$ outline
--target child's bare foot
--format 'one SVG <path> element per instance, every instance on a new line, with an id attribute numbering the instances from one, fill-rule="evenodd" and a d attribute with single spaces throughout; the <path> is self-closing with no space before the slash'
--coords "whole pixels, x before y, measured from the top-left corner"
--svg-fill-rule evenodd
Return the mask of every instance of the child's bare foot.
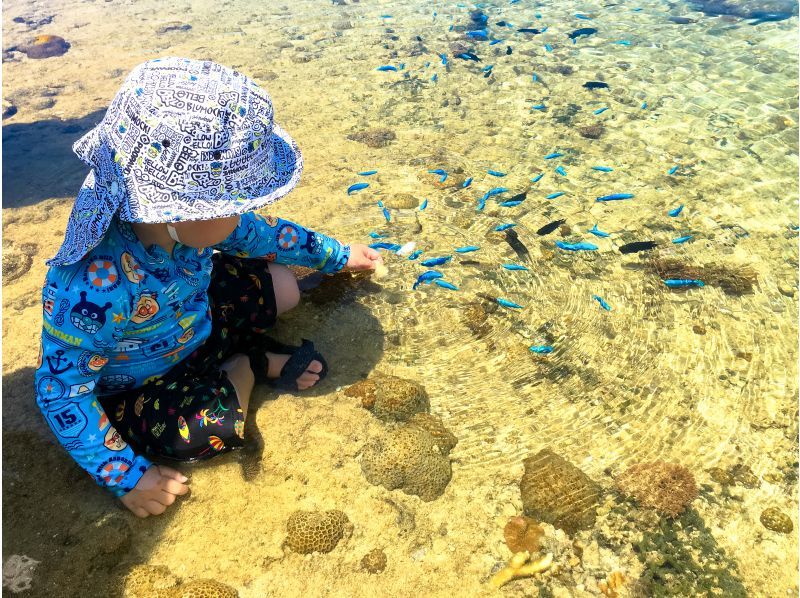
<path id="1" fill-rule="evenodd" d="M 322 365 L 318 360 L 314 360 L 309 363 L 307 370 L 301 376 L 296 379 L 299 390 L 303 390 L 312 386 L 319 380 L 319 373 L 322 369 Z M 280 377 L 280 373 L 282 369 L 291 356 L 287 354 L 277 354 L 266 351 L 266 356 L 268 360 L 268 368 L 267 377 L 274 379 Z"/>

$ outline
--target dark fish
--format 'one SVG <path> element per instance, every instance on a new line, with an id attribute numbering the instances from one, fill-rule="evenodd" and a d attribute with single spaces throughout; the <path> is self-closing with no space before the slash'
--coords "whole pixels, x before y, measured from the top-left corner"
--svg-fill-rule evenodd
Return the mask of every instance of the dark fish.
<path id="1" fill-rule="evenodd" d="M 521 260 L 529 261 L 529 252 L 526 246 L 520 240 L 514 228 L 505 230 L 505 236 L 506 240 Z"/>
<path id="2" fill-rule="evenodd" d="M 559 220 L 553 221 L 543 226 L 535 232 L 536 234 L 542 236 L 546 235 L 556 230 L 556 229 L 567 221 L 564 218 Z"/>
<path id="3" fill-rule="evenodd" d="M 667 18 L 671 22 L 677 24 L 690 24 L 698 22 L 691 18 L 678 16 L 671 16 Z"/>
<path id="4" fill-rule="evenodd" d="M 594 89 L 598 89 L 609 88 L 609 85 L 604 82 L 594 81 L 590 81 L 583 84 L 583 87 L 590 90 Z"/>
<path id="5" fill-rule="evenodd" d="M 597 33 L 598 30 L 594 28 L 580 28 L 573 31 L 572 33 L 568 34 L 568 37 L 574 41 L 581 36 L 588 36 Z"/>
<path id="6" fill-rule="evenodd" d="M 754 11 L 747 17 L 757 19 L 749 23 L 752 25 L 756 25 L 764 23 L 785 20 L 790 18 L 795 15 L 793 12 L 776 12 Z"/>
<path id="7" fill-rule="evenodd" d="M 473 53 L 469 52 L 466 52 L 456 55 L 456 57 L 459 58 L 466 60 L 470 60 L 479 62 L 481 60 L 478 56 Z"/>
<path id="8" fill-rule="evenodd" d="M 527 192 L 522 192 L 518 194 L 511 197 L 508 201 L 523 201 L 525 200 L 527 196 Z"/>
<path id="9" fill-rule="evenodd" d="M 527 33 L 538 34 L 542 33 L 542 31 L 538 29 L 532 28 L 521 28 L 517 30 L 518 32 Z"/>
<path id="10" fill-rule="evenodd" d="M 507 46 L 506 53 L 506 55 L 510 55 L 512 54 L 512 50 L 511 46 Z"/>
<path id="11" fill-rule="evenodd" d="M 506 22 L 501 20 L 501 21 L 496 22 L 496 25 L 499 26 L 503 27 L 506 26 Z"/>
<path id="12" fill-rule="evenodd" d="M 653 241 L 641 241 L 639 242 L 633 242 L 625 244 L 619 247 L 620 252 L 624 254 L 633 253 L 654 249 L 657 245 L 657 243 Z"/>

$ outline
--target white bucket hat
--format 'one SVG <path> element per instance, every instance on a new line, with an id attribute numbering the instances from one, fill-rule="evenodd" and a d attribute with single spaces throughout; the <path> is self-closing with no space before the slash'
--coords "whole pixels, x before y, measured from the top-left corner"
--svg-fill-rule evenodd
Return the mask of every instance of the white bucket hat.
<path id="1" fill-rule="evenodd" d="M 135 66 L 115 96 L 102 121 L 73 145 L 73 151 L 92 169 L 80 189 L 68 223 L 64 241 L 57 254 L 47 264 L 53 266 L 75 263 L 99 243 L 117 210 L 121 220 L 132 222 L 170 222 L 212 219 L 244 213 L 275 202 L 289 192 L 298 182 L 303 166 L 301 153 L 287 133 L 273 122 L 273 108 L 268 94 L 247 76 L 217 63 L 168 56 Z"/>

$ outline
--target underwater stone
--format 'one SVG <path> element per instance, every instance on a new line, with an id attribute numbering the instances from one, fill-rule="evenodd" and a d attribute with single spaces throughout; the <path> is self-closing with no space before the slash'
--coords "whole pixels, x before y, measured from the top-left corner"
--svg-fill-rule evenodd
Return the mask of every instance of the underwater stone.
<path id="1" fill-rule="evenodd" d="M 708 472 L 713 480 L 718 483 L 724 486 L 730 486 L 734 485 L 735 481 L 733 476 L 729 472 L 724 469 L 717 467 L 709 468 Z"/>
<path id="2" fill-rule="evenodd" d="M 191 29 L 193 27 L 189 24 L 184 23 L 177 21 L 172 21 L 159 28 L 156 33 L 160 35 L 168 32 L 175 31 L 186 31 Z"/>
<path id="3" fill-rule="evenodd" d="M 17 50 L 26 54 L 28 58 L 37 59 L 41 59 L 63 55 L 70 48 L 70 44 L 60 37 L 53 35 L 38 35 L 29 43 L 18 47 Z"/>
<path id="4" fill-rule="evenodd" d="M 413 195 L 408 193 L 399 193 L 393 195 L 390 197 L 383 200 L 386 207 L 392 209 L 413 209 L 418 207 L 420 203 L 419 199 Z"/>
<path id="5" fill-rule="evenodd" d="M 347 139 L 363 143 L 372 148 L 381 148 L 387 146 L 392 141 L 396 139 L 396 134 L 392 130 L 385 128 L 378 128 L 365 131 L 361 131 L 348 135 Z"/>
<path id="6" fill-rule="evenodd" d="M 376 574 L 382 572 L 385 568 L 387 564 L 387 558 L 383 550 L 375 548 L 364 556 L 361 561 L 361 566 L 363 570 L 365 570 L 371 574 Z"/>
<path id="7" fill-rule="evenodd" d="M 637 464 L 630 467 L 616 479 L 616 485 L 624 495 L 635 500 L 641 506 L 655 509 L 658 513 L 674 518 L 685 510 L 698 494 L 698 489 L 692 474 L 688 469 L 679 464 L 669 463 L 662 461 L 656 461 Z"/>
<path id="8" fill-rule="evenodd" d="M 598 123 L 578 128 L 578 132 L 582 137 L 590 139 L 598 139 L 602 136 L 605 131 L 604 125 Z"/>
<path id="9" fill-rule="evenodd" d="M 2 119 L 4 120 L 7 118 L 9 118 L 17 113 L 17 107 L 13 105 L 9 100 L 3 99 L 3 104 Z"/>
<path id="10" fill-rule="evenodd" d="M 2 260 L 3 283 L 14 281 L 24 275 L 31 269 L 33 257 L 37 252 L 37 246 L 32 243 L 25 243 L 18 246 L 7 242 L 3 243 Z"/>
<path id="11" fill-rule="evenodd" d="M 765 510 L 761 513 L 760 518 L 761 523 L 768 529 L 779 533 L 788 534 L 793 530 L 793 524 L 791 518 L 778 509 L 773 507 Z"/>
<path id="12" fill-rule="evenodd" d="M 504 529 L 504 537 L 507 545 L 512 553 L 527 551 L 533 554 L 539 551 L 540 545 L 540 539 L 544 534 L 544 529 L 536 524 L 535 520 L 525 516 L 517 516 L 509 519 Z"/>
<path id="13" fill-rule="evenodd" d="M 374 438 L 364 447 L 361 461 L 362 471 L 368 481 L 374 485 L 382 485 L 390 490 L 400 489 L 407 494 L 417 495 L 425 502 L 431 501 L 439 497 L 444 491 L 451 478 L 451 467 L 449 459 L 443 455 L 433 436 L 424 430 L 413 426 L 404 426 Z"/>
<path id="14" fill-rule="evenodd" d="M 351 534 L 352 528 L 348 518 L 342 511 L 335 510 L 327 511 L 296 511 L 288 518 L 286 544 L 294 551 L 301 554 L 309 554 L 313 552 L 327 553 L 333 550 L 342 538 Z"/>
<path id="15" fill-rule="evenodd" d="M 357 382 L 345 391 L 346 396 L 360 398 L 364 407 L 373 411 L 374 415 L 383 421 L 406 421 L 417 413 L 427 413 L 430 408 L 429 398 L 423 386 L 413 381 L 390 375 L 376 374 L 373 378 Z"/>
<path id="16" fill-rule="evenodd" d="M 444 425 L 440 418 L 430 413 L 415 413 L 408 421 L 408 425 L 417 427 L 426 431 L 432 436 L 439 447 L 443 455 L 448 455 L 458 442 L 458 439 Z"/>
<path id="17" fill-rule="evenodd" d="M 601 488 L 582 471 L 549 449 L 544 449 L 538 453 L 524 460 L 525 471 L 520 484 L 524 513 L 538 521 L 547 522 L 572 534 L 577 530 L 590 528 L 594 526 Z"/>

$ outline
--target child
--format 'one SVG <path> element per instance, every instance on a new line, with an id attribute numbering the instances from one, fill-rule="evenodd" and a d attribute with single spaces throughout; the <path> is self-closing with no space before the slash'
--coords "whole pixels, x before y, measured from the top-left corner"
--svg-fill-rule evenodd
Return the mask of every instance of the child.
<path id="1" fill-rule="evenodd" d="M 302 169 L 302 157 L 293 140 L 274 122 L 270 97 L 248 77 L 217 63 L 170 57 L 137 65 L 119 90 L 101 123 L 74 144 L 73 150 L 92 169 L 78 194 L 61 248 L 50 262 L 43 290 L 43 333 L 35 381 L 37 402 L 56 437 L 81 467 L 139 517 L 161 513 L 188 489 L 187 478 L 172 468 L 155 465 L 144 455 L 180 461 L 203 459 L 242 446 L 250 393 L 255 383 L 269 383 L 282 389 L 306 389 L 327 374 L 327 363 L 305 338 L 300 347 L 282 345 L 265 334 L 280 313 L 296 305 L 300 296 L 294 276 L 283 264 L 299 264 L 332 273 L 341 269 L 372 269 L 382 261 L 377 251 L 360 244 L 347 245 L 283 219 L 259 216 L 252 211 L 276 201 L 295 187 Z"/>

